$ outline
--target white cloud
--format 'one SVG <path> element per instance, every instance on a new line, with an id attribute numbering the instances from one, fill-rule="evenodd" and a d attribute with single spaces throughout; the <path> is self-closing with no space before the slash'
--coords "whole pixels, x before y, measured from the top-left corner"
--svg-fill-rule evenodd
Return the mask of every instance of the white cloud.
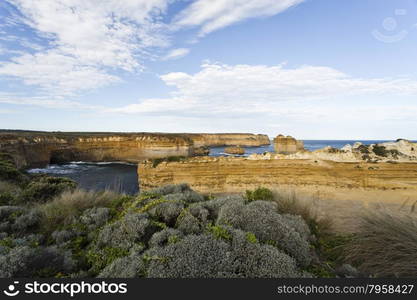
<path id="1" fill-rule="evenodd" d="M 119 78 L 109 74 L 97 67 L 88 65 L 80 65 L 74 57 L 64 55 L 57 51 L 53 50 L 45 53 L 26 54 L 13 58 L 11 62 L 0 64 L 0 75 L 15 77 L 21 79 L 27 85 L 33 85 L 40 86 L 42 90 L 55 96 L 67 96 L 77 91 L 88 90 L 93 88 L 97 88 L 110 83 L 119 81 Z"/>
<path id="2" fill-rule="evenodd" d="M 127 0 L 123 1 L 113 0 L 102 1 L 98 4 L 96 0 L 8 0 L 18 7 L 20 11 L 25 17 L 25 23 L 33 28 L 45 37 L 52 39 L 52 44 L 64 53 L 76 57 L 81 64 L 98 64 L 106 66 L 121 68 L 129 71 L 139 66 L 135 56 L 138 52 L 148 47 L 165 45 L 166 41 L 159 35 L 160 26 L 152 16 L 157 16 L 167 8 L 167 0 Z"/>
<path id="3" fill-rule="evenodd" d="M 263 17 L 269 17 L 280 13 L 304 1 L 305 0 L 197 0 L 181 12 L 176 18 L 174 24 L 179 27 L 201 26 L 200 36 L 203 36 L 211 32 L 250 18 Z"/>
<path id="4" fill-rule="evenodd" d="M 5 93 L 0 93 L 0 104 L 26 105 L 35 106 L 46 108 L 61 109 L 86 110 L 91 110 L 96 111 L 104 109 L 98 106 L 86 105 L 75 101 L 59 99 L 60 98 L 49 98 L 45 96 L 37 96 L 29 95 L 31 96 L 20 95 Z"/>
<path id="5" fill-rule="evenodd" d="M 163 60 L 169 60 L 178 59 L 183 57 L 189 54 L 190 53 L 190 49 L 186 48 L 176 48 L 178 49 L 174 49 L 167 54 L 167 55 L 163 57 Z"/>
<path id="6" fill-rule="evenodd" d="M 301 101 L 339 99 L 358 96 L 365 97 L 373 97 L 390 95 L 399 97 L 404 96 L 417 95 L 417 81 L 405 78 L 393 79 L 377 78 L 371 79 L 355 78 L 331 68 L 319 66 L 303 66 L 296 68 L 287 68 L 283 65 L 272 66 L 256 65 L 240 65 L 204 64 L 199 72 L 195 74 L 189 74 L 181 72 L 170 73 L 160 77 L 167 85 L 177 88 L 169 99 L 147 99 L 142 102 L 115 109 L 119 112 L 131 113 L 158 112 L 162 114 L 176 110 L 181 113 L 187 112 L 191 115 L 200 113 L 206 115 L 232 112 L 241 114 L 282 112 L 282 106 L 294 102 Z"/>
<path id="7" fill-rule="evenodd" d="M 48 49 L 27 40 L 21 41 L 22 45 L 36 51 L 36 54 L 25 54 L 10 61 L 0 63 L 0 75 L 7 76 L 12 76 L 23 80 L 25 84 L 35 85 L 60 95 L 86 89 L 96 88 L 117 80 L 113 71 L 120 70 L 132 72 L 142 69 L 142 61 L 148 54 L 149 49 L 153 47 L 164 47 L 168 45 L 168 41 L 162 32 L 165 26 L 159 22 L 158 18 L 166 10 L 169 0 L 107 0 L 98 2 L 94 0 L 7 0 L 19 10 L 21 17 L 13 13 L 11 17 L 14 21 L 13 25 L 18 26 L 23 24 L 30 27 L 43 39 Z"/>
<path id="8" fill-rule="evenodd" d="M 175 23 L 170 25 L 163 23 L 163 17 L 166 13 L 169 4 L 178 0 L 107 0 L 103 1 L 89 0 L 5 0 L 16 8 L 9 11 L 9 15 L 2 20 L 2 26 L 6 29 L 24 30 L 36 34 L 30 39 L 19 35 L 5 34 L 0 38 L 7 43 L 18 43 L 27 51 L 0 49 L 2 53 L 14 55 L 12 59 L 0 62 L 0 77 L 22 80 L 24 84 L 34 86 L 50 96 L 65 96 L 96 88 L 119 81 L 124 72 L 137 72 L 142 70 L 144 60 L 157 56 L 155 49 L 168 48 L 170 43 L 169 29 L 187 26 L 202 26 L 201 33 L 205 34 L 248 18 L 270 16 L 281 12 L 303 1 L 299 0 L 197 0 L 189 4 L 175 19 Z M 188 54 L 190 50 L 186 48 L 173 49 L 161 59 L 163 60 L 178 59 Z"/>

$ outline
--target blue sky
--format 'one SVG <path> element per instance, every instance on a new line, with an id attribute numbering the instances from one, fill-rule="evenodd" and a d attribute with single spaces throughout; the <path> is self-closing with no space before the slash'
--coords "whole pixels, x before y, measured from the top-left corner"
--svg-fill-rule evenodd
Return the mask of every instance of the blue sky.
<path id="1" fill-rule="evenodd" d="M 105 0 L 0 0 L 0 128 L 17 129 L 79 131 L 223 132 L 243 132 L 266 133 L 272 136 L 282 133 L 306 139 L 374 139 L 417 138 L 417 0 L 193 0 Z"/>

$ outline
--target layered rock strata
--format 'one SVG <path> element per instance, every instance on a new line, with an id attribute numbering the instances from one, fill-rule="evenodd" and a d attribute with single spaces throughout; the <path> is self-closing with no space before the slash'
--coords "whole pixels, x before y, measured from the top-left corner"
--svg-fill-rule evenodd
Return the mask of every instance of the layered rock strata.
<path id="1" fill-rule="evenodd" d="M 302 141 L 297 140 L 294 138 L 290 136 L 279 135 L 273 140 L 274 145 L 274 149 L 276 153 L 283 154 L 292 154 L 304 150 L 304 145 Z"/>
<path id="2" fill-rule="evenodd" d="M 226 147 L 224 151 L 225 153 L 235 155 L 244 155 L 245 153 L 245 149 L 241 147 L 235 146 L 229 146 L 231 147 Z"/>
<path id="3" fill-rule="evenodd" d="M 235 146 L 237 145 L 250 147 L 253 146 L 257 146 L 270 145 L 270 140 L 268 136 L 263 134 L 257 134 L 235 133 L 230 134 L 226 133 L 219 133 L 215 134 L 184 134 L 193 140 L 195 147 L 206 146 L 214 147 L 219 146 Z"/>
<path id="4" fill-rule="evenodd" d="M 382 190 L 393 189 L 413 189 L 417 194 L 417 163 L 400 163 L 396 164 L 383 162 L 377 164 L 365 162 L 341 162 L 304 159 L 263 159 L 259 160 L 231 157 L 203 157 L 199 158 L 191 158 L 181 162 L 162 163 L 155 167 L 149 162 L 141 162 L 138 167 L 140 189 L 144 190 L 167 184 L 188 183 L 194 189 L 200 192 L 209 193 L 241 192 L 247 189 L 252 189 L 260 186 L 272 188 L 283 185 L 304 187 L 308 186 L 315 187 L 325 186 L 347 188 L 378 189 Z"/>
<path id="5" fill-rule="evenodd" d="M 92 162 L 111 161 L 138 162 L 142 160 L 153 158 L 161 158 L 171 156 L 192 156 L 194 151 L 193 141 L 187 137 L 175 134 L 141 133 L 59 133 L 2 131 L 0 134 L 0 152 L 6 152 L 12 155 L 18 167 L 31 167 L 44 166 L 50 163 L 56 163 L 72 161 L 90 161 Z"/>

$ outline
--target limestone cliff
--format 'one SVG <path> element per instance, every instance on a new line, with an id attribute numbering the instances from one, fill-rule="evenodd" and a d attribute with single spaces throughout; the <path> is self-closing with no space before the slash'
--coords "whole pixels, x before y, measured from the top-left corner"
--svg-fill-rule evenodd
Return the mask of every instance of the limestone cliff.
<path id="1" fill-rule="evenodd" d="M 255 146 L 270 145 L 270 141 L 268 135 L 258 134 L 234 133 L 219 133 L 215 134 L 184 134 L 193 140 L 195 147 L 207 146 L 211 147 L 220 146 L 249 146 L 247 147 Z"/>
<path id="2" fill-rule="evenodd" d="M 300 187 L 329 187 L 375 189 L 385 190 L 390 189 L 406 189 L 413 190 L 413 194 L 417 193 L 417 163 L 393 163 L 342 162 L 302 159 L 252 159 L 232 157 L 202 157 L 188 159 L 181 162 L 164 162 L 155 167 L 149 162 L 141 162 L 138 167 L 140 189 L 144 190 L 167 184 L 188 183 L 194 189 L 200 192 L 209 193 L 240 192 L 260 186 L 274 188 L 278 186 L 285 185 Z"/>
<path id="3" fill-rule="evenodd" d="M 103 161 L 115 161 L 138 162 L 145 159 L 172 156 L 189 156 L 193 155 L 193 141 L 185 136 L 174 134 L 150 133 L 58 133 L 36 132 L 14 131 L 0 131 L 0 152 L 7 152 L 12 154 L 18 167 L 25 167 L 44 166 L 49 163 L 53 163 L 73 161 L 90 161 L 94 162 Z"/>

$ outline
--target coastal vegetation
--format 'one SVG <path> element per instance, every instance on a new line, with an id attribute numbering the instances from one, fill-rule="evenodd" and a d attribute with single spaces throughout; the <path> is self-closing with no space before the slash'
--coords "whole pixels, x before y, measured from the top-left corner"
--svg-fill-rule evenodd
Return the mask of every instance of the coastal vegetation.
<path id="1" fill-rule="evenodd" d="M 0 277 L 121 277 L 181 278 L 206 277 L 245 278 L 268 277 L 359 277 L 363 276 L 404 277 L 417 277 L 416 253 L 417 247 L 417 222 L 413 212 L 394 213 L 385 211 L 374 211 L 363 216 L 361 227 L 356 234 L 342 235 L 332 232 L 332 224 L 328 217 L 318 214 L 310 203 L 292 194 L 272 191 L 262 187 L 247 191 L 242 195 L 204 196 L 194 191 L 186 184 L 164 186 L 132 196 L 124 195 L 109 191 L 94 192 L 77 189 L 75 183 L 69 179 L 29 175 L 17 169 L 7 155 L 3 155 L 1 163 L 0 202 Z"/>
<path id="2" fill-rule="evenodd" d="M 156 158 L 151 160 L 152 162 L 152 167 L 155 168 L 161 163 L 164 162 L 179 162 L 184 160 L 187 158 L 184 156 L 169 156 L 165 158 Z"/>

